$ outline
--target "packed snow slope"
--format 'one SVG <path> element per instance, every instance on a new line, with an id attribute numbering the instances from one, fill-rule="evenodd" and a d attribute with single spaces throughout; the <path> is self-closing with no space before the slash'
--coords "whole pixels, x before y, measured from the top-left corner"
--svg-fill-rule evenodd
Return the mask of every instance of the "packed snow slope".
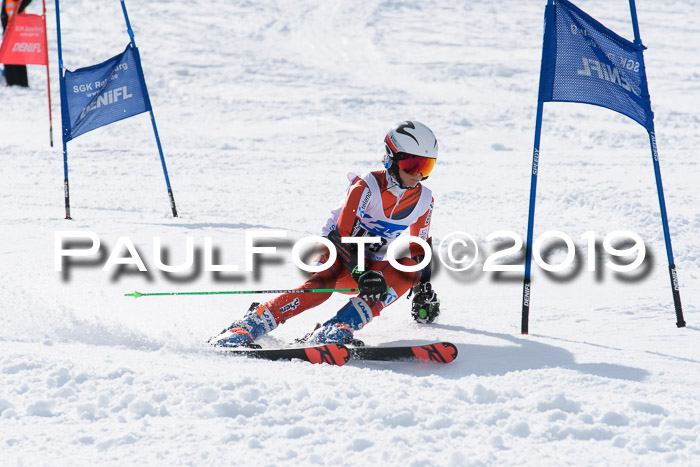
<path id="1" fill-rule="evenodd" d="M 342 1 L 171 1 L 127 2 L 180 217 L 172 218 L 149 116 L 144 114 L 91 132 L 68 144 L 72 221 L 65 220 L 54 4 L 47 1 L 55 145 L 49 148 L 45 68 L 31 66 L 29 89 L 0 87 L 0 456 L 4 465 L 156 465 L 229 463 L 235 465 L 700 465 L 700 252 L 699 81 L 700 5 L 696 2 L 638 0 L 637 4 L 656 125 L 665 193 L 687 327 L 676 329 L 649 142 L 643 127 L 609 110 L 576 104 L 545 104 L 534 236 L 558 229 L 576 242 L 576 263 L 558 274 L 533 267 L 530 335 L 520 335 L 521 273 L 483 272 L 486 257 L 513 244 L 486 238 L 503 229 L 525 236 L 545 1 L 462 2 Z M 405 118 L 423 121 L 436 132 L 441 157 L 427 184 L 436 195 L 432 232 L 437 243 L 456 230 L 471 234 L 480 245 L 479 259 L 470 270 L 457 274 L 438 264 L 433 282 L 442 302 L 442 315 L 434 325 L 421 326 L 411 321 L 409 301 L 402 298 L 356 336 L 372 346 L 447 340 L 458 345 L 460 357 L 450 365 L 352 362 L 343 367 L 229 358 L 211 352 L 203 342 L 244 313 L 255 296 L 187 296 L 127 298 L 124 293 L 292 288 L 305 277 L 291 262 L 291 243 L 319 230 L 347 187 L 346 173 L 378 170 L 386 131 Z M 128 40 L 119 2 L 62 1 L 63 58 L 69 70 L 96 64 L 122 51 Z M 633 273 L 613 273 L 600 242 L 617 229 L 636 232 L 647 246 L 647 260 Z M 260 340 L 265 347 L 284 346 L 333 314 L 348 298 L 339 295 Z M 93 232 L 100 240 L 99 254 L 71 260 L 55 271 L 56 231 Z M 579 0 L 580 7 L 624 36 L 632 37 L 628 1 Z M 265 257 L 254 273 L 245 272 L 245 234 L 252 231 L 286 230 L 287 238 L 269 241 L 279 252 Z M 206 237 L 213 239 L 216 264 L 239 265 L 242 272 L 206 272 L 202 259 Z M 129 258 L 123 236 L 133 243 L 147 271 L 128 265 L 103 268 L 109 256 Z M 180 273 L 161 272 L 157 260 L 176 265 L 186 261 L 188 238 L 194 242 L 196 264 Z M 598 260 L 590 273 L 585 232 L 595 232 Z M 564 248 L 554 248 L 548 260 L 554 265 L 566 259 Z M 505 258 L 522 264 L 522 254 Z"/>

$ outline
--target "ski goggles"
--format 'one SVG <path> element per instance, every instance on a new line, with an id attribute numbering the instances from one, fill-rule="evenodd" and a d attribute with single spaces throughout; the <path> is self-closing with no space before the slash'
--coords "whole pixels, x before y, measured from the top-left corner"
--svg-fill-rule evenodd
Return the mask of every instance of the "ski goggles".
<path id="1" fill-rule="evenodd" d="M 399 168 L 410 175 L 422 174 L 423 178 L 427 178 L 435 165 L 436 159 L 403 153 L 398 163 Z"/>

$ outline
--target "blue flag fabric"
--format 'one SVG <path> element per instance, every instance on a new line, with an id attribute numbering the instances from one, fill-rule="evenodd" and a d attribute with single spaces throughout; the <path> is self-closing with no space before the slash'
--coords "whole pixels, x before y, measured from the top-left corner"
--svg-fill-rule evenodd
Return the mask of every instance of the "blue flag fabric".
<path id="1" fill-rule="evenodd" d="M 653 131 L 653 119 L 643 59 L 644 45 L 633 43 L 621 37 L 584 12 L 567 0 L 557 0 L 545 9 L 545 29 L 539 95 L 540 102 L 574 102 L 598 105 L 621 113 L 640 123 L 649 131 Z"/>
<path id="2" fill-rule="evenodd" d="M 73 71 L 66 70 L 61 89 L 63 138 L 66 142 L 89 131 L 126 118 L 151 110 L 150 102 L 146 89 L 138 49 L 129 44 L 124 52 L 102 63 Z"/>

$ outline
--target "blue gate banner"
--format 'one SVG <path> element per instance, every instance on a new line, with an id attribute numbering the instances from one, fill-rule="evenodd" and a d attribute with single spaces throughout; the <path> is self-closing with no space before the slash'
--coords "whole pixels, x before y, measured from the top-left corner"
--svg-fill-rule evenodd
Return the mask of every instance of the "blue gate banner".
<path id="1" fill-rule="evenodd" d="M 567 0 L 557 0 L 545 9 L 545 29 L 539 93 L 539 102 L 574 102 L 598 105 L 621 113 L 640 123 L 649 131 L 653 131 L 653 119 L 643 59 L 644 46 L 626 40 L 584 12 Z"/>
<path id="2" fill-rule="evenodd" d="M 63 131 L 64 141 L 68 141 L 87 132 L 114 122 L 151 110 L 150 102 L 145 86 L 138 49 L 129 44 L 124 52 L 102 63 L 73 71 L 65 70 L 64 84 L 61 88 Z"/>

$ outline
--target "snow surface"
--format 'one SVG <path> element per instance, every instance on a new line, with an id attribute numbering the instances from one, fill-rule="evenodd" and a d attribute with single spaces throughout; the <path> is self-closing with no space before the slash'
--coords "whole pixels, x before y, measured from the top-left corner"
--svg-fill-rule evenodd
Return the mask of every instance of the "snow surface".
<path id="1" fill-rule="evenodd" d="M 47 1 L 55 146 L 49 148 L 44 67 L 30 66 L 30 89 L 0 87 L 0 275 L 0 465 L 168 464 L 327 465 L 700 465 L 700 244 L 700 173 L 696 148 L 700 146 L 699 2 L 639 0 L 638 6 L 669 217 L 687 327 L 676 329 L 648 139 L 641 125 L 608 110 L 576 104 L 545 104 L 535 235 L 558 229 L 574 238 L 584 267 L 549 276 L 534 267 L 530 335 L 520 336 L 521 274 L 480 271 L 496 243 L 484 240 L 492 231 L 509 230 L 525 235 L 544 1 L 465 2 L 339 1 L 127 1 L 180 216 L 172 219 L 149 117 L 142 115 L 93 131 L 68 144 L 73 222 L 63 219 L 63 183 L 54 5 Z M 352 362 L 343 367 L 229 358 L 209 352 L 202 342 L 245 312 L 253 296 L 216 296 L 125 298 L 123 293 L 295 287 L 304 276 L 291 262 L 291 241 L 317 233 L 346 187 L 346 172 L 378 169 L 383 137 L 391 125 L 410 117 L 427 123 L 440 138 L 441 160 L 427 183 L 437 195 L 432 232 L 438 240 L 459 229 L 475 236 L 483 250 L 477 265 L 465 274 L 440 268 L 433 279 L 444 309 L 437 324 L 422 327 L 410 320 L 409 301 L 402 299 L 356 336 L 373 345 L 448 340 L 458 344 L 460 357 L 450 365 Z M 119 2 L 64 1 L 62 20 L 65 65 L 73 69 L 98 63 L 120 52 L 128 41 Z M 170 264 L 182 263 L 188 236 L 201 252 L 205 236 L 213 238 L 220 264 L 244 264 L 244 233 L 253 229 L 288 229 L 279 260 L 265 263 L 254 273 L 208 273 L 200 267 L 169 275 L 155 268 L 153 237 L 160 237 Z M 594 273 L 586 271 L 584 232 L 595 231 L 598 239 L 623 228 L 643 237 L 651 257 L 638 273 L 619 275 L 604 267 L 605 254 Z M 54 270 L 54 235 L 59 230 L 93 231 L 101 239 L 102 253 L 61 273 Z M 261 342 L 267 346 L 284 345 L 332 315 L 347 298 L 340 296 L 284 325 Z M 579 6 L 626 37 L 632 37 L 627 1 L 579 0 Z M 131 238 L 149 270 L 100 268 L 121 237 Z"/>

